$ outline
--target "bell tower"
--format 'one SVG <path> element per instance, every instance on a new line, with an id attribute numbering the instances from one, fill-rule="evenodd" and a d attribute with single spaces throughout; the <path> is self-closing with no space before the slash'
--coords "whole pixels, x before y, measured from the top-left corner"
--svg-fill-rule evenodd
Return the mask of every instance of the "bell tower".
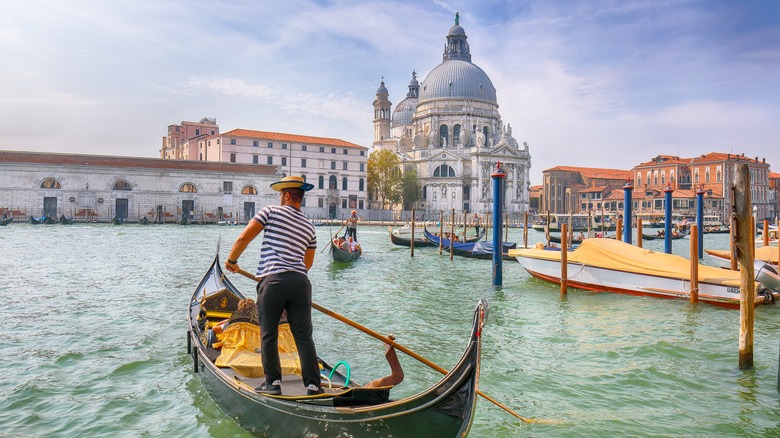
<path id="1" fill-rule="evenodd" d="M 373 103 L 374 113 L 374 144 L 379 143 L 390 138 L 391 112 L 392 103 L 388 100 L 389 94 L 382 77 L 382 80 L 376 92 L 376 99 Z"/>

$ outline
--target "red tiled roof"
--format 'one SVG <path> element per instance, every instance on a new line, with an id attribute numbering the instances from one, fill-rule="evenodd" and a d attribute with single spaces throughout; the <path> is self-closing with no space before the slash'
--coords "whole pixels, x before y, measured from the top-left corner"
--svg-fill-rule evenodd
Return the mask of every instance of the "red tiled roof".
<path id="1" fill-rule="evenodd" d="M 598 193 L 602 192 L 608 188 L 608 186 L 599 186 L 595 187 L 591 187 L 580 191 L 580 193 Z"/>
<path id="2" fill-rule="evenodd" d="M 632 177 L 632 172 L 629 170 L 609 169 L 601 168 L 592 168 L 568 166 L 558 166 L 545 170 L 544 172 L 556 171 L 579 172 L 584 177 L 590 178 L 611 179 L 621 179 L 625 180 Z"/>
<path id="3" fill-rule="evenodd" d="M 220 135 L 224 136 L 243 137 L 293 142 L 344 147 L 367 149 L 367 147 L 362 146 L 339 139 L 320 137 L 281 133 L 270 132 L 241 129 L 235 129 L 224 133 Z"/>
<path id="4" fill-rule="evenodd" d="M 0 151 L 0 163 L 27 163 L 51 165 L 73 165 L 130 168 L 185 170 L 262 174 L 274 175 L 277 171 L 277 167 L 268 165 L 186 160 L 176 160 L 152 158 L 94 155 L 49 153 L 34 152 Z"/>

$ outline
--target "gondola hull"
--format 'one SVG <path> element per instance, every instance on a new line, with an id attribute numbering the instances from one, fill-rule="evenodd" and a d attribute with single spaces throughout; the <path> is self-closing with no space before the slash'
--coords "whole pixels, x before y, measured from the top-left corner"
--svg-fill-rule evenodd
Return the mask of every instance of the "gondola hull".
<path id="1" fill-rule="evenodd" d="M 201 338 L 197 319 L 203 298 L 220 290 L 227 290 L 242 298 L 241 294 L 223 274 L 218 255 L 192 296 L 189 309 L 188 350 L 194 361 L 194 368 L 203 385 L 220 409 L 244 428 L 257 435 L 264 436 L 317 436 L 396 437 L 423 436 L 427 438 L 444 437 L 465 437 L 471 426 L 476 405 L 477 388 L 480 371 L 481 335 L 487 311 L 487 302 L 481 300 L 474 313 L 471 334 L 464 355 L 444 378 L 423 392 L 402 399 L 344 405 L 341 396 L 331 394 L 315 397 L 275 397 L 258 394 L 248 385 L 233 377 L 222 368 L 218 368 L 209 358 Z M 344 375 L 335 372 L 333 379 L 335 386 L 344 385 Z M 333 368 L 320 359 L 325 376 Z M 345 388 L 355 391 L 358 387 L 353 381 Z"/>
<path id="2" fill-rule="evenodd" d="M 331 250 L 332 256 L 334 261 L 341 262 L 351 262 L 356 260 L 360 258 L 362 254 L 362 249 L 358 249 L 357 251 L 347 251 L 342 249 L 338 247 L 331 241 Z"/>
<path id="3" fill-rule="evenodd" d="M 0 226 L 5 226 L 12 222 L 13 221 L 13 217 L 9 217 L 11 218 L 8 218 L 0 220 Z"/>
<path id="4" fill-rule="evenodd" d="M 391 228 L 389 230 L 390 239 L 393 244 L 401 246 L 410 247 L 412 241 L 411 237 L 403 237 L 393 233 Z M 434 244 L 423 237 L 414 237 L 414 247 L 430 247 L 435 246 Z"/>

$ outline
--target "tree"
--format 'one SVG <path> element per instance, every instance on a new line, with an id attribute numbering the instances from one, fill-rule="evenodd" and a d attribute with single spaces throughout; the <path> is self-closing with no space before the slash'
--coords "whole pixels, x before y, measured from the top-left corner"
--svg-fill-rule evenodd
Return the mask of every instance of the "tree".
<path id="1" fill-rule="evenodd" d="M 409 210 L 413 208 L 415 203 L 420 199 L 420 189 L 418 181 L 417 173 L 415 170 L 411 170 L 404 173 L 401 179 L 401 188 L 403 207 L 405 210 Z"/>
<path id="2" fill-rule="evenodd" d="M 400 160 L 396 154 L 389 150 L 385 149 L 377 149 L 370 154 L 368 160 L 368 170 L 367 175 L 369 192 L 373 194 L 375 199 L 382 198 L 382 209 L 385 209 L 385 202 L 389 201 L 390 206 L 397 203 L 401 200 L 401 193 L 400 186 L 401 176 L 399 168 Z"/>

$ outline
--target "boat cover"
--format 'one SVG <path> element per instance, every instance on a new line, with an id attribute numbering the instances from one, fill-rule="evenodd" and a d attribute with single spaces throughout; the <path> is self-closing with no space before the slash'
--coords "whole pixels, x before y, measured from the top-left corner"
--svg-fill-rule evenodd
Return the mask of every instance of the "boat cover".
<path id="1" fill-rule="evenodd" d="M 474 254 L 492 254 L 493 248 L 492 241 L 479 241 L 474 243 L 471 252 Z M 516 248 L 517 244 L 514 242 L 502 242 L 503 248 L 502 252 L 505 254 L 508 250 Z M 456 243 L 454 248 L 459 249 L 459 245 Z"/>
<path id="2" fill-rule="evenodd" d="M 754 259 L 777 264 L 778 262 L 778 246 L 762 246 L 755 248 Z M 705 250 L 709 255 L 726 259 L 731 259 L 730 250 Z"/>
<path id="3" fill-rule="evenodd" d="M 677 255 L 662 253 L 642 248 L 612 239 L 585 239 L 578 248 L 568 253 L 568 262 L 618 271 L 669 278 L 682 279 L 690 279 L 690 263 L 688 259 Z M 740 272 L 699 264 L 698 270 L 699 282 L 720 283 L 730 286 L 739 287 L 740 283 Z M 531 249 L 515 249 L 509 251 L 509 256 L 524 257 L 547 260 L 560 261 L 561 251 L 551 251 L 540 248 Z"/>
<path id="4" fill-rule="evenodd" d="M 230 324 L 218 338 L 222 342 L 221 353 L 215 362 L 216 366 L 233 368 L 237 373 L 250 378 L 265 376 L 262 364 L 261 354 L 255 351 L 261 346 L 260 326 L 247 322 L 236 322 Z M 301 375 L 301 367 L 294 340 L 289 328 L 289 324 L 280 324 L 278 343 L 280 359 L 283 374 L 294 374 Z"/>

